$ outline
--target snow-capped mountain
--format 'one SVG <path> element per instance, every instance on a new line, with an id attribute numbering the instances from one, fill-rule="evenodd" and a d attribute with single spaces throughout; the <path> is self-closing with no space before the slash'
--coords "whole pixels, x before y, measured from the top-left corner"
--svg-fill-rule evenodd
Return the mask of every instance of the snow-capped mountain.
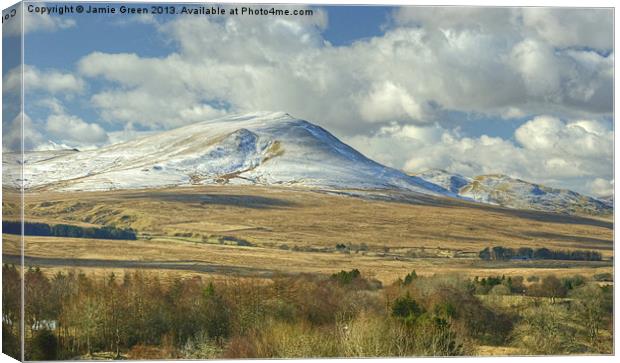
<path id="1" fill-rule="evenodd" d="M 612 203 L 565 190 L 550 188 L 502 175 L 487 175 L 471 178 L 441 170 L 431 170 L 414 175 L 409 175 L 371 160 L 338 139 L 323 128 L 281 112 L 275 113 L 263 112 L 225 117 L 193 124 L 92 150 L 80 151 L 57 146 L 54 150 L 25 152 L 23 164 L 23 184 L 25 189 L 54 190 L 62 191 L 79 190 L 87 191 L 149 188 L 209 184 L 246 184 L 290 186 L 328 190 L 392 190 L 455 198 L 519 209 L 530 209 L 562 213 L 603 215 L 612 213 Z M 20 155 L 5 154 L 3 158 L 4 173 L 3 184 L 20 185 L 19 172 L 9 172 L 20 164 Z"/>
<path id="2" fill-rule="evenodd" d="M 56 151 L 69 150 L 78 151 L 77 148 L 74 148 L 65 144 L 60 143 L 60 144 L 55 142 L 51 140 L 46 141 L 48 142 L 42 144 L 37 147 L 36 151 Z"/>
<path id="3" fill-rule="evenodd" d="M 569 190 L 552 188 L 499 174 L 477 176 L 473 178 L 466 177 L 461 175 L 447 172 L 443 170 L 433 169 L 414 175 L 442 187 L 447 191 L 457 194 L 462 198 L 484 203 L 517 209 L 526 209 L 573 214 L 605 215 L 613 213 L 613 205 L 607 201 L 583 195 Z"/>
<path id="4" fill-rule="evenodd" d="M 198 123 L 94 150 L 54 152 L 47 154 L 39 152 L 26 153 L 24 161 L 24 185 L 26 189 L 39 188 L 58 190 L 99 190 L 145 188 L 199 184 L 253 184 L 345 189 L 396 189 L 435 195 L 456 196 L 432 183 L 374 162 L 342 142 L 322 128 L 284 113 L 254 113 L 226 117 Z"/>

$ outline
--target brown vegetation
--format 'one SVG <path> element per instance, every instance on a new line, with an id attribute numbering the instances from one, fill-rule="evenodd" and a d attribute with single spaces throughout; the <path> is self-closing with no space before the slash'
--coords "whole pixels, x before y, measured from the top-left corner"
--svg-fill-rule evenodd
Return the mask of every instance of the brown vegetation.
<path id="1" fill-rule="evenodd" d="M 169 358 L 253 358 L 431 356 L 475 355 L 492 347 L 502 351 L 523 354 L 611 353 L 612 290 L 576 277 L 561 279 L 546 275 L 540 284 L 558 280 L 565 288 L 561 300 L 553 291 L 513 307 L 495 303 L 477 291 L 486 285 L 504 286 L 510 296 L 522 296 L 514 290 L 524 288 L 512 279 L 497 277 L 486 279 L 465 279 L 450 275 L 425 277 L 414 274 L 385 287 L 353 270 L 326 276 L 303 275 L 262 280 L 229 280 L 217 282 L 196 277 L 176 280 L 171 284 L 162 284 L 156 275 L 138 271 L 121 276 L 91 277 L 75 270 L 48 278 L 36 267 L 25 272 L 26 300 L 26 359 L 33 360 L 104 358 L 156 359 Z M 13 266 L 3 265 L 3 283 L 10 287 L 8 279 L 18 279 L 19 275 Z M 3 323 L 3 335 L 10 337 L 16 334 L 15 327 Z M 17 313 L 9 306 L 4 319 Z"/>

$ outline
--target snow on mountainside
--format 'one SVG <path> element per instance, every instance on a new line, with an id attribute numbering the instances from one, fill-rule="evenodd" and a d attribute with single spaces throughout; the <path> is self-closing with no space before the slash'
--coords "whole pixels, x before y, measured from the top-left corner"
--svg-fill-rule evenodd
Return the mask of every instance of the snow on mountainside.
<path id="1" fill-rule="evenodd" d="M 306 121 L 296 119 L 284 113 L 255 113 L 227 117 L 198 123 L 94 150 L 53 152 L 26 152 L 24 163 L 24 185 L 26 189 L 39 188 L 58 190 L 102 190 L 144 188 L 198 184 L 248 184 L 277 185 L 345 189 L 396 189 L 435 195 L 455 196 L 436 185 L 374 162 L 342 142 L 325 130 Z"/>
<path id="2" fill-rule="evenodd" d="M 607 215 L 612 213 L 613 205 L 606 201 L 580 194 L 569 190 L 552 188 L 499 174 L 478 176 L 473 178 L 469 178 L 458 174 L 452 174 L 442 170 L 430 170 L 414 175 L 441 186 L 445 189 L 454 193 L 465 199 L 469 199 L 483 203 L 498 205 L 504 207 L 518 209 L 529 209 L 552 212 L 572 214 Z"/>
<path id="3" fill-rule="evenodd" d="M 451 197 L 512 208 L 575 214 L 608 215 L 613 211 L 613 203 L 581 195 L 572 191 L 550 188 L 501 175 L 488 175 L 471 178 L 438 170 L 431 170 L 415 175 L 410 175 L 374 162 L 339 140 L 323 128 L 283 113 L 268 113 L 264 112 L 225 117 L 193 124 L 93 150 L 69 150 L 63 145 L 50 144 L 52 150 L 25 152 L 24 157 L 23 184 L 26 189 L 69 191 L 74 190 L 92 191 L 101 190 L 130 189 L 209 184 L 247 184 L 292 186 L 321 189 L 342 190 L 348 189 L 401 191 Z M 3 158 L 4 173 L 3 184 L 20 185 L 18 168 L 20 155 L 7 153 Z"/>

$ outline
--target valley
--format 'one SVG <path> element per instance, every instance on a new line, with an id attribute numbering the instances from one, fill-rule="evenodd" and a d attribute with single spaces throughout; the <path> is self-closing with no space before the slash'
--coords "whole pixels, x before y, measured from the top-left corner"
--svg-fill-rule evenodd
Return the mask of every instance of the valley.
<path id="1" fill-rule="evenodd" d="M 230 274 L 248 277 L 268 277 L 279 274 L 315 273 L 328 274 L 355 267 L 387 284 L 412 269 L 423 275 L 454 273 L 474 276 L 554 273 L 558 275 L 580 273 L 587 275 L 612 271 L 613 242 L 611 221 L 603 218 L 589 218 L 532 211 L 522 211 L 445 198 L 403 193 L 373 195 L 367 191 L 334 192 L 330 191 L 312 191 L 287 187 L 225 186 L 195 186 L 161 189 L 94 192 L 63 192 L 29 193 L 25 194 L 26 220 L 54 224 L 105 226 L 135 230 L 138 237 L 136 241 L 59 237 L 25 236 L 25 253 L 27 260 L 51 271 L 72 267 L 99 272 L 108 270 L 139 269 L 159 270 L 174 275 L 195 273 L 222 277 Z M 492 246 L 546 248 L 560 250 L 593 250 L 602 253 L 603 261 L 480 261 L 478 252 Z M 19 255 L 18 236 L 4 234 L 4 255 Z M 5 220 L 17 211 L 5 203 Z"/>

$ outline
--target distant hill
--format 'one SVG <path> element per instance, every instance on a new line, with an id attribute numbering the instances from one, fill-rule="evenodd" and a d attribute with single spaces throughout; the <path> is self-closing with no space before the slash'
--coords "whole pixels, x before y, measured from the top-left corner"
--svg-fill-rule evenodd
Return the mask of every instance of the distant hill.
<path id="1" fill-rule="evenodd" d="M 483 203 L 491 204 L 514 209 L 526 209 L 569 214 L 594 215 L 610 215 L 613 211 L 613 201 L 586 196 L 570 190 L 553 188 L 500 174 L 482 175 L 471 178 L 437 169 L 432 169 L 414 175 L 442 187 L 446 190 L 459 195 L 460 197 Z"/>

